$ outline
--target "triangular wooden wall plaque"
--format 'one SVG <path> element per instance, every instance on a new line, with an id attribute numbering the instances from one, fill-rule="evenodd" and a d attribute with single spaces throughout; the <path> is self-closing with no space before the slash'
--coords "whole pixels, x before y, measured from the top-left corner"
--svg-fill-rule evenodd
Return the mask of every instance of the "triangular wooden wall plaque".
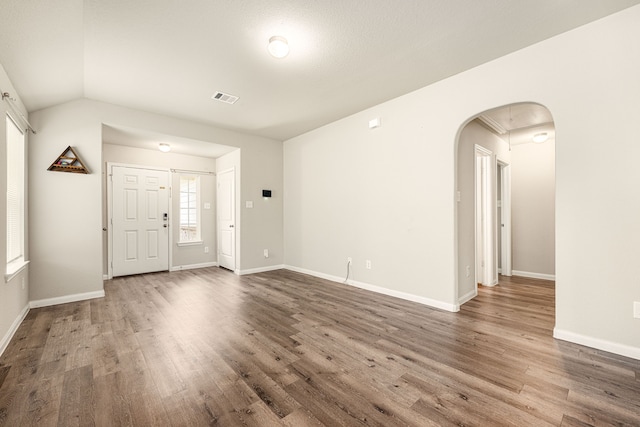
<path id="1" fill-rule="evenodd" d="M 54 171 L 60 171 L 67 172 L 88 174 L 89 172 L 72 147 L 68 146 L 63 152 L 51 165 L 47 170 Z"/>

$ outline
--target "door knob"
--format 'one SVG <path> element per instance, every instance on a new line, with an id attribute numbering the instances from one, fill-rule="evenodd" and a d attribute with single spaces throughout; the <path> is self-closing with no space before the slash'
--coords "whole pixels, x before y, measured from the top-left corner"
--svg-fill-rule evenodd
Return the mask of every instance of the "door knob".
<path id="1" fill-rule="evenodd" d="M 163 224 L 163 227 L 166 228 L 168 227 L 168 224 Z"/>

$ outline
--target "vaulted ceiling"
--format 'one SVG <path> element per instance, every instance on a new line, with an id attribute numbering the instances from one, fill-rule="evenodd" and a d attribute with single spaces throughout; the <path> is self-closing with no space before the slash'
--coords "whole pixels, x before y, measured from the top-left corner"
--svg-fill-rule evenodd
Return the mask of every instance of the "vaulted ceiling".
<path id="1" fill-rule="evenodd" d="M 638 3 L 638 0 L 297 0 L 0 0 L 0 61 L 30 112 L 82 97 L 215 125 L 220 127 L 283 140 L 432 83 Z M 275 34 L 287 38 L 291 49 L 289 56 L 277 60 L 267 53 L 267 40 Z M 240 98 L 232 105 L 210 99 L 218 90 Z"/>

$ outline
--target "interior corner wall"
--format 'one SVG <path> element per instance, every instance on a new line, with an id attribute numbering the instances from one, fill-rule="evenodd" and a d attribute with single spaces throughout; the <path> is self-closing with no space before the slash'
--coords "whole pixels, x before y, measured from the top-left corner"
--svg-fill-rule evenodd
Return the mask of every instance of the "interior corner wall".
<path id="1" fill-rule="evenodd" d="M 634 267 L 640 257 L 640 198 L 636 197 L 640 171 L 636 164 L 640 154 L 636 125 L 640 110 L 640 6 L 635 6 L 330 124 L 284 142 L 285 206 L 285 263 L 296 268 L 344 278 L 346 256 L 354 258 L 353 279 L 449 304 L 456 304 L 455 225 L 455 143 L 458 131 L 470 118 L 485 110 L 519 102 L 536 102 L 550 109 L 556 125 L 556 337 L 640 358 L 640 320 L 632 317 L 633 301 L 640 301 L 640 288 Z M 367 121 L 379 116 L 383 126 L 370 130 Z M 364 260 L 372 260 L 372 270 L 364 269 Z M 615 150 L 610 150 L 608 141 L 615 141 Z"/>
<path id="2" fill-rule="evenodd" d="M 512 220 L 512 266 L 515 275 L 550 277 L 555 276 L 555 141 L 551 139 L 541 144 L 530 143 L 514 145 L 511 152 Z"/>
<path id="3" fill-rule="evenodd" d="M 457 236 L 458 258 L 457 267 L 458 277 L 458 301 L 462 298 L 468 299 L 469 295 L 475 292 L 476 286 L 475 267 L 476 263 L 475 228 L 475 144 L 490 150 L 494 161 L 498 160 L 508 163 L 512 162 L 508 144 L 502 139 L 475 121 L 471 121 L 460 132 L 457 149 L 456 190 L 460 195 L 460 199 L 457 203 Z M 468 278 L 466 272 L 468 267 L 470 273 Z"/>
<path id="4" fill-rule="evenodd" d="M 235 202 L 241 209 L 241 255 L 237 268 L 241 274 L 277 267 L 281 267 L 284 263 L 283 224 L 283 161 L 282 142 L 278 142 L 276 148 L 266 144 L 256 144 L 251 154 L 243 148 L 239 154 L 241 161 L 240 182 L 235 185 L 241 185 L 242 190 L 240 203 Z M 268 198 L 262 198 L 262 189 L 271 190 L 272 197 Z M 246 201 L 253 201 L 253 208 L 246 208 Z M 269 252 L 269 258 L 264 258 L 264 252 L 266 248 Z M 266 170 L 278 171 L 272 174 L 264 174 Z"/>
<path id="5" fill-rule="evenodd" d="M 42 300 L 94 293 L 103 289 L 102 218 L 102 124 L 142 129 L 153 132 L 237 147 L 242 149 L 242 194 L 252 194 L 263 185 L 272 185 L 275 192 L 282 192 L 282 142 L 235 132 L 197 123 L 85 99 L 80 99 L 31 113 L 30 119 L 39 132 L 32 138 L 29 156 L 30 214 L 29 218 L 31 250 L 31 300 Z M 242 244 L 247 253 L 261 253 L 264 243 L 274 248 L 274 256 L 267 260 L 274 265 L 282 264 L 282 203 L 274 200 L 272 215 L 254 220 L 241 218 L 244 232 Z M 87 175 L 46 171 L 48 167 L 69 144 L 74 148 L 92 173 Z M 255 257 L 242 258 L 242 263 L 249 268 L 260 266 Z M 254 234 L 262 237 L 257 244 L 251 239 Z M 281 159 L 270 164 L 271 159 Z"/>
<path id="6" fill-rule="evenodd" d="M 29 267 L 16 275 L 12 279 L 5 283 L 4 274 L 6 270 L 6 261 L 0 280 L 0 356 L 17 328 L 22 317 L 28 311 L 29 291 Z M 6 120 L 7 112 L 11 111 L 6 101 L 0 101 L 0 147 L 0 172 L 0 194 L 6 194 L 7 186 Z M 0 260 L 7 260 L 7 204 L 6 195 L 0 198 L 0 242 Z M 0 66 L 0 91 L 9 93 L 15 100 L 15 104 L 22 112 L 24 116 L 28 117 L 26 110 L 23 106 L 19 96 L 1 64 Z M 25 254 L 29 254 L 28 239 L 28 228 L 25 224 L 26 241 Z M 29 151 L 30 137 L 27 132 L 25 142 L 26 150 Z M 26 196 L 28 197 L 28 187 Z M 27 203 L 27 212 L 29 208 Z"/>

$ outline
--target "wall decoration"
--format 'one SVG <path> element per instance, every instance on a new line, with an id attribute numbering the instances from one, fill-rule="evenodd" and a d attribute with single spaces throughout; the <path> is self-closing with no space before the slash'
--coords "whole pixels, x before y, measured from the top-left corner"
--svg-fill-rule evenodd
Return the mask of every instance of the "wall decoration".
<path id="1" fill-rule="evenodd" d="M 89 174 L 89 170 L 85 166 L 72 147 L 68 146 L 63 152 L 51 165 L 48 169 L 50 171 L 57 171 L 77 173 Z"/>

